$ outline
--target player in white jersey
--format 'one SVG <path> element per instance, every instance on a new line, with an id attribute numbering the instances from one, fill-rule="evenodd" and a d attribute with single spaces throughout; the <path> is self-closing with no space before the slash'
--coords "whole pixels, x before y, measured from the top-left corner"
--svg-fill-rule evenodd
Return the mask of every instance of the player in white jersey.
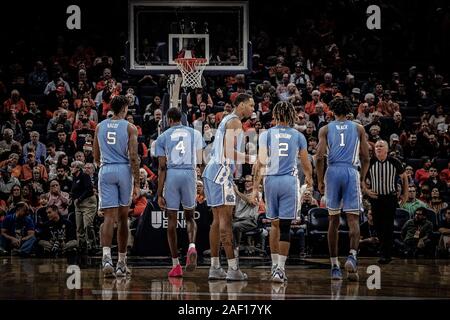
<path id="1" fill-rule="evenodd" d="M 234 101 L 235 109 L 231 114 L 226 116 L 221 122 L 217 131 L 212 150 L 212 156 L 203 173 L 206 198 L 208 205 L 212 207 L 213 215 L 213 222 L 210 229 L 211 265 L 209 273 L 209 280 L 215 280 L 224 279 L 238 281 L 242 281 L 247 279 L 247 275 L 238 268 L 237 260 L 234 254 L 232 239 L 232 217 L 236 196 L 233 189 L 233 175 L 235 168 L 236 160 L 241 159 L 242 162 L 248 162 L 249 157 L 238 151 L 243 141 L 242 134 L 242 119 L 250 117 L 254 110 L 254 100 L 249 94 L 239 94 Z M 220 267 L 219 252 L 221 241 L 225 251 L 228 263 L 228 272 L 226 272 Z"/>

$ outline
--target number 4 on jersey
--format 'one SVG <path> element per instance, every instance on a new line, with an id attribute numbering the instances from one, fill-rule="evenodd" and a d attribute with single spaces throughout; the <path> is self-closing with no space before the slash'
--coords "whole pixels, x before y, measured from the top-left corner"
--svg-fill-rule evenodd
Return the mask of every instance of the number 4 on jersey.
<path id="1" fill-rule="evenodd" d="M 175 148 L 176 150 L 180 151 L 181 154 L 185 154 L 185 147 L 183 143 L 183 140 L 179 141 Z"/>

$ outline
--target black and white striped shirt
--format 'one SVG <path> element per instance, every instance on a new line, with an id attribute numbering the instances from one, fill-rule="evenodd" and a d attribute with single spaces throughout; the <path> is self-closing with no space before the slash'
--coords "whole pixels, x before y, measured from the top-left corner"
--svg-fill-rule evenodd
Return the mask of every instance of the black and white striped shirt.
<path id="1" fill-rule="evenodd" d="M 397 190 L 396 185 L 396 178 L 400 175 L 405 171 L 403 166 L 400 161 L 395 158 L 388 156 L 383 162 L 374 157 L 371 159 L 367 177 L 370 182 L 371 188 L 373 191 L 380 195 L 388 195 L 395 194 Z"/>

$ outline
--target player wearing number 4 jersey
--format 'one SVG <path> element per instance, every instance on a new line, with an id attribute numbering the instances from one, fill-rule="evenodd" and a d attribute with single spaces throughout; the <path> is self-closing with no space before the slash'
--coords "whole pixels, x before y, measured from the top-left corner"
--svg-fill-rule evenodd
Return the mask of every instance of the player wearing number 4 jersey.
<path id="1" fill-rule="evenodd" d="M 99 208 L 103 210 L 104 222 L 101 233 L 101 243 L 103 250 L 102 266 L 105 277 L 114 276 L 114 270 L 111 255 L 111 245 L 113 236 L 114 224 L 117 218 L 118 227 L 117 236 L 119 256 L 115 272 L 116 276 L 125 276 L 131 273 L 126 264 L 126 253 L 128 237 L 128 215 L 133 193 L 136 198 L 139 194 L 139 171 L 137 133 L 136 127 L 124 119 L 128 111 L 128 99 L 124 96 L 115 96 L 111 102 L 111 107 L 114 113 L 113 117 L 102 121 L 96 128 L 94 142 L 94 159 L 96 164 L 100 166 L 98 179 L 99 187 Z"/>
<path id="2" fill-rule="evenodd" d="M 285 265 L 289 251 L 291 222 L 295 219 L 298 209 L 299 181 L 297 175 L 297 158 L 300 158 L 305 177 L 305 181 L 308 187 L 312 187 L 312 167 L 308 157 L 306 140 L 302 133 L 291 127 L 295 122 L 295 110 L 292 104 L 288 102 L 278 102 L 273 109 L 273 117 L 276 122 L 276 126 L 262 133 L 259 138 L 259 147 L 258 160 L 255 166 L 255 190 L 260 183 L 264 175 L 264 188 L 267 217 L 272 220 L 272 226 L 270 234 L 270 245 L 272 261 L 272 281 L 282 283 L 287 281 Z M 256 191 L 252 197 L 256 197 Z"/>
<path id="3" fill-rule="evenodd" d="M 346 99 L 337 98 L 330 103 L 336 119 L 319 130 L 319 143 L 317 147 L 316 160 L 319 190 L 325 197 L 329 215 L 328 241 L 331 264 L 331 279 L 336 280 L 342 279 L 338 258 L 338 232 L 341 211 L 346 212 L 347 222 L 349 227 L 350 253 L 345 264 L 345 268 L 348 273 L 348 280 L 358 281 L 357 264 L 357 252 L 360 238 L 359 231 L 359 215 L 361 210 L 362 198 L 361 188 L 365 188 L 364 178 L 368 170 L 369 162 L 368 144 L 364 128 L 360 125 L 345 118 L 352 110 L 352 103 Z M 324 184 L 324 159 L 328 149 L 328 166 L 325 176 Z M 358 167 L 362 169 L 358 173 Z"/>
<path id="4" fill-rule="evenodd" d="M 158 203 L 160 208 L 167 211 L 169 219 L 167 233 L 169 245 L 172 257 L 172 270 L 168 273 L 169 277 L 181 277 L 183 273 L 178 257 L 177 235 L 176 231 L 177 223 L 177 214 L 181 203 L 183 207 L 189 241 L 189 247 L 186 260 L 186 271 L 192 271 L 196 268 L 197 262 L 197 255 L 195 244 L 197 227 L 194 218 L 194 212 L 196 200 L 196 168 L 197 164 L 201 164 L 204 142 L 200 132 L 189 127 L 184 126 L 180 124 L 181 118 L 181 110 L 172 106 L 167 112 L 167 116 L 170 128 L 160 135 L 156 142 L 155 152 L 159 161 L 158 184 Z"/>

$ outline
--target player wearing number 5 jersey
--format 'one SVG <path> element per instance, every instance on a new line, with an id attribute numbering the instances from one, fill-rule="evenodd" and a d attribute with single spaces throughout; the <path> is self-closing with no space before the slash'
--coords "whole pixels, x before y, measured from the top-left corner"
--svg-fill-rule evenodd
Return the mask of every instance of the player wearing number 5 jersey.
<path id="1" fill-rule="evenodd" d="M 270 245 L 272 261 L 272 282 L 286 282 L 285 264 L 289 252 L 291 223 L 296 217 L 299 201 L 299 182 L 297 174 L 297 159 L 300 158 L 307 185 L 312 188 L 312 167 L 308 157 L 306 140 L 302 133 L 291 127 L 295 122 L 295 110 L 292 104 L 288 102 L 278 102 L 273 109 L 273 116 L 277 125 L 262 133 L 259 138 L 259 147 L 258 160 L 255 166 L 255 191 L 264 175 L 264 188 L 267 218 L 272 219 L 272 228 L 270 234 Z M 253 196 L 256 197 L 256 191 Z"/>
<path id="2" fill-rule="evenodd" d="M 139 167 L 137 133 L 136 127 L 124 119 L 128 111 L 128 99 L 123 96 L 115 96 L 111 102 L 111 107 L 114 113 L 113 117 L 102 121 L 96 128 L 94 142 L 94 159 L 96 164 L 100 166 L 98 178 L 99 188 L 99 207 L 104 213 L 104 222 L 101 233 L 101 243 L 103 250 L 102 266 L 105 277 L 115 275 L 111 255 L 111 245 L 113 236 L 114 224 L 117 218 L 118 228 L 117 236 L 119 256 L 115 276 L 125 276 L 130 273 L 126 263 L 126 255 L 128 236 L 128 215 L 133 193 L 136 198 L 139 194 Z"/>
<path id="3" fill-rule="evenodd" d="M 187 225 L 187 230 L 189 242 L 189 247 L 186 259 L 186 271 L 193 271 L 197 264 L 197 255 L 195 244 L 197 227 L 194 218 L 194 212 L 196 200 L 196 168 L 197 164 L 201 164 L 202 158 L 202 150 L 204 146 L 204 142 L 200 132 L 192 128 L 181 125 L 181 112 L 179 108 L 173 107 L 166 112 L 170 128 L 160 135 L 156 141 L 155 153 L 159 161 L 158 184 L 158 203 L 160 208 L 167 211 L 169 219 L 167 233 L 172 259 L 173 268 L 169 273 L 169 277 L 181 277 L 183 273 L 178 257 L 177 235 L 176 231 L 177 223 L 177 214 L 181 203 L 184 210 L 184 214 Z"/>
<path id="4" fill-rule="evenodd" d="M 338 232 L 341 210 L 346 214 L 349 228 L 350 248 L 350 253 L 344 267 L 348 273 L 349 280 L 358 281 L 356 253 L 358 249 L 360 237 L 359 232 L 359 217 L 362 201 L 361 188 L 365 188 L 364 179 L 368 170 L 369 160 L 368 144 L 364 128 L 360 125 L 345 118 L 352 110 L 352 104 L 347 99 L 337 98 L 330 103 L 336 119 L 320 129 L 319 134 L 319 143 L 317 147 L 316 160 L 318 175 L 319 190 L 325 197 L 329 215 L 328 241 L 331 263 L 331 277 L 335 280 L 343 279 L 338 260 Z M 324 177 L 324 160 L 328 149 L 328 166 Z M 358 172 L 358 167 L 361 167 L 361 172 Z"/>

